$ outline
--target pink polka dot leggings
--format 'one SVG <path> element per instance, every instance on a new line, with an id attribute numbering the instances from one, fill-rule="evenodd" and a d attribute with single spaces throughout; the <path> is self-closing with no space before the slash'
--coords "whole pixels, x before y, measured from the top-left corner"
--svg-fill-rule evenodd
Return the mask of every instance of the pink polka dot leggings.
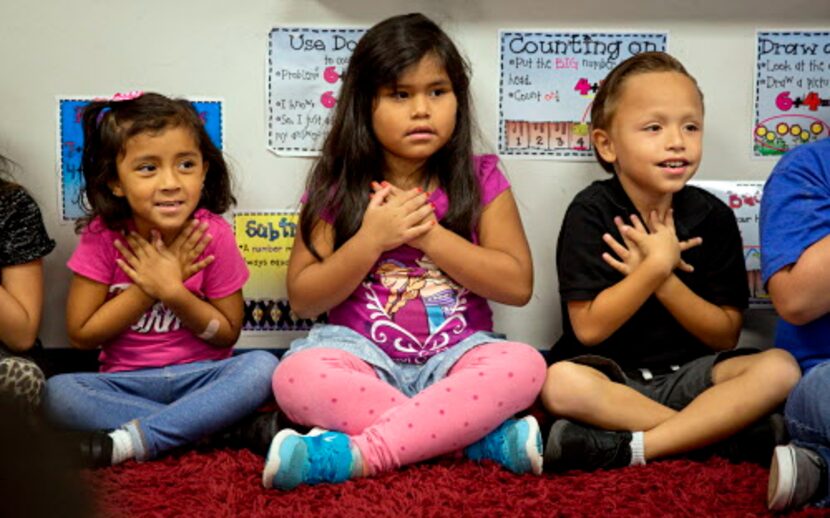
<path id="1" fill-rule="evenodd" d="M 460 358 L 445 378 L 410 398 L 378 377 L 371 366 L 356 356 L 338 349 L 314 348 L 294 353 L 280 363 L 274 374 L 272 385 L 280 409 L 294 422 L 347 433 L 361 452 L 367 474 L 374 474 L 458 450 L 480 439 L 516 413 L 529 407 L 540 391 L 546 372 L 545 360 L 534 347 L 514 342 L 496 342 L 475 347 Z"/>

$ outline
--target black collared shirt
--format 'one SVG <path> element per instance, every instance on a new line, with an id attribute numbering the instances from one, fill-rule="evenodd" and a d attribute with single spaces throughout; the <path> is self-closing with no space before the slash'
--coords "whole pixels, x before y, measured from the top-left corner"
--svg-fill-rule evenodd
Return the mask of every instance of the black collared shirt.
<path id="1" fill-rule="evenodd" d="M 626 371 L 647 368 L 660 372 L 713 352 L 681 326 L 653 294 L 627 322 L 602 343 L 591 347 L 582 346 L 573 332 L 567 308 L 567 301 L 593 300 L 599 293 L 620 281 L 624 277 L 602 259 L 603 252 L 613 253 L 601 238 L 604 233 L 610 233 L 618 242 L 624 243 L 614 222 L 614 216 L 621 216 L 628 223 L 630 215 L 638 213 L 616 176 L 610 179 L 595 182 L 578 194 L 567 210 L 559 236 L 556 256 L 563 321 L 563 335 L 550 352 L 554 361 L 570 358 L 582 354 L 594 354 L 613 359 Z M 694 267 L 694 273 L 675 271 L 678 278 L 697 294 L 713 304 L 745 309 L 748 303 L 749 292 L 740 233 L 732 210 L 714 196 L 699 188 L 688 185 L 673 196 L 674 219 L 677 235 L 680 240 L 703 237 L 703 244 L 683 253 L 683 259 Z"/>

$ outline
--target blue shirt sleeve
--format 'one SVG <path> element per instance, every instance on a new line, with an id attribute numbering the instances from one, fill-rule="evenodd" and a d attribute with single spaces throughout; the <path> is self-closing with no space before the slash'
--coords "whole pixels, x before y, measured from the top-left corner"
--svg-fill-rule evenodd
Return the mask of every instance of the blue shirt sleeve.
<path id="1" fill-rule="evenodd" d="M 781 269 L 796 262 L 806 249 L 830 233 L 830 139 L 824 139 L 817 142 L 801 146 L 787 153 L 779 162 L 766 182 L 763 193 L 760 218 L 762 282 L 766 285 L 771 277 Z"/>

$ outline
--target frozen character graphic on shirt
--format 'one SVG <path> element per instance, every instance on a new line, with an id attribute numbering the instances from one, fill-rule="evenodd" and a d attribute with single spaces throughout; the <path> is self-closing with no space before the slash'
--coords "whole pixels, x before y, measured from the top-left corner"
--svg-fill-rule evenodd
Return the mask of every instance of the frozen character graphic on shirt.
<path id="1" fill-rule="evenodd" d="M 388 259 L 381 262 L 372 274 L 378 287 L 385 288 L 388 292 L 385 303 L 381 303 L 382 296 L 375 292 L 370 282 L 365 284 L 371 308 L 380 310 L 372 313 L 371 334 L 381 342 L 385 342 L 388 334 L 398 335 L 394 340 L 395 348 L 403 352 L 433 352 L 447 346 L 450 335 L 462 333 L 468 327 L 462 312 L 466 309 L 466 290 L 451 279 L 426 256 L 421 256 L 412 267 L 394 259 Z M 421 332 L 410 333 L 407 329 Z"/>

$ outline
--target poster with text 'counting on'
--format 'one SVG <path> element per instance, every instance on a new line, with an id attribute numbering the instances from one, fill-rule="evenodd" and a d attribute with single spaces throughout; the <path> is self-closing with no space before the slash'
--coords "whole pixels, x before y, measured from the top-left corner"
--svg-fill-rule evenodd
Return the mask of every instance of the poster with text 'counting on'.
<path id="1" fill-rule="evenodd" d="M 269 37 L 267 101 L 268 148 L 277 154 L 288 156 L 311 156 L 319 154 L 337 99 L 342 77 L 352 52 L 366 29 L 310 28 L 287 28 L 281 27 L 272 29 Z"/>
<path id="2" fill-rule="evenodd" d="M 81 170 L 81 164 L 84 141 L 82 124 L 83 110 L 92 101 L 93 97 L 82 98 L 58 98 L 58 157 L 61 180 L 60 198 L 61 212 L 64 221 L 74 220 L 83 216 L 81 193 L 84 183 Z M 205 125 L 206 131 L 215 145 L 221 150 L 223 142 L 222 102 L 218 100 L 190 100 Z"/>
<path id="3" fill-rule="evenodd" d="M 297 212 L 291 211 L 233 212 L 233 224 L 236 242 L 251 274 L 243 289 L 244 301 L 244 318 L 242 330 L 247 332 L 298 331 L 310 329 L 314 322 L 325 320 L 325 315 L 315 320 L 298 318 L 291 310 L 287 297 L 286 280 L 287 267 L 296 234 L 296 229 L 299 221 Z"/>
<path id="4" fill-rule="evenodd" d="M 760 215 L 760 206 L 764 185 L 764 181 L 692 181 L 691 184 L 704 189 L 717 197 L 733 210 L 742 239 L 745 264 L 747 272 L 750 294 L 749 305 L 754 308 L 772 308 L 771 300 L 761 281 L 761 252 L 759 227 Z"/>
<path id="5" fill-rule="evenodd" d="M 532 32 L 501 31 L 500 35 L 501 65 L 499 108 L 499 154 L 547 158 L 589 159 L 592 155 L 589 131 L 591 103 L 602 80 L 618 64 L 630 56 L 648 51 L 666 51 L 668 33 Z"/>
<path id="6" fill-rule="evenodd" d="M 820 31 L 758 31 L 756 45 L 755 111 L 752 129 L 753 158 L 777 156 L 799 145 L 827 137 L 830 133 L 830 30 Z"/>

